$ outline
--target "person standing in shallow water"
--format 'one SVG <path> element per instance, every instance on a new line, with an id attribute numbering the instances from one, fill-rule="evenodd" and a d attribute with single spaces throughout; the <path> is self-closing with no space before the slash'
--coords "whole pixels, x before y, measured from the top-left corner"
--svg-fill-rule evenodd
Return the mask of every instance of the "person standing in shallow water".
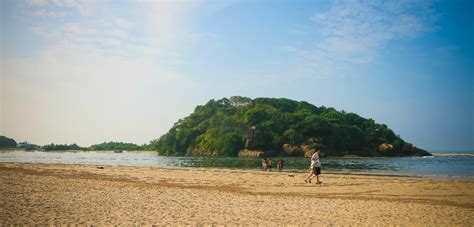
<path id="1" fill-rule="evenodd" d="M 311 179 L 315 177 L 317 177 L 317 182 L 315 183 L 319 184 L 323 182 L 321 180 L 320 182 L 319 176 L 321 173 L 321 167 L 319 155 L 320 154 L 320 150 L 315 150 L 311 158 L 310 172 L 306 178 L 305 181 L 307 183 L 311 183 Z"/>
<path id="2" fill-rule="evenodd" d="M 279 172 L 281 172 L 283 170 L 284 164 L 284 162 L 281 158 L 277 163 L 277 167 Z"/>
<path id="3" fill-rule="evenodd" d="M 267 161 L 265 157 L 263 160 L 262 158 L 262 170 L 265 171 L 266 171 L 267 167 Z"/>

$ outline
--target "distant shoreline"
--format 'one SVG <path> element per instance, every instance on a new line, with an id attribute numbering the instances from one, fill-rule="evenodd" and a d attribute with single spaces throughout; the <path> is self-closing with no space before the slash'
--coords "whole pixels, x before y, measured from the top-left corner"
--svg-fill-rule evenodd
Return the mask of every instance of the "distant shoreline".
<path id="1" fill-rule="evenodd" d="M 115 151 L 113 150 L 51 150 L 47 151 L 43 150 L 30 150 L 19 148 L 0 148 L 0 152 L 5 151 L 15 151 L 34 152 L 42 152 L 57 153 L 72 152 L 70 153 L 87 152 L 98 152 L 111 153 Z M 159 152 L 158 151 L 148 150 L 124 150 L 122 151 L 133 153 L 155 153 L 159 154 Z"/>

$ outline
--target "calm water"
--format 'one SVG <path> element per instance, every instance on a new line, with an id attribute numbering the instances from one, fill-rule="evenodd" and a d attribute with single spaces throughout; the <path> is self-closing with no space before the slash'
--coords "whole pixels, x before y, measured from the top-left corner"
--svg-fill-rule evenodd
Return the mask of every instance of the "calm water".
<path id="1" fill-rule="evenodd" d="M 260 159 L 248 158 L 212 157 L 174 157 L 160 156 L 156 154 L 128 152 L 121 153 L 105 152 L 46 152 L 2 151 L 0 154 L 0 162 L 46 163 L 81 164 L 115 165 L 138 166 L 167 167 L 191 167 L 245 169 L 260 169 Z M 474 179 L 474 153 L 434 153 L 434 156 L 428 157 L 390 158 L 321 158 L 323 171 L 332 172 L 365 173 L 382 174 L 405 175 L 429 177 L 456 178 L 465 178 Z M 285 171 L 306 171 L 309 164 L 309 159 L 301 158 L 284 158 L 285 162 Z M 276 167 L 276 161 L 280 158 L 273 158 Z"/>

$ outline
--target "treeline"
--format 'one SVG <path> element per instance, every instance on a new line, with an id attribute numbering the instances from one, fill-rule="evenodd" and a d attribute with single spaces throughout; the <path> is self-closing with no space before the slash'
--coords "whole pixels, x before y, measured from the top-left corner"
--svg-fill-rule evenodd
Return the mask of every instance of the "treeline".
<path id="1" fill-rule="evenodd" d="M 52 151 L 69 150 L 85 150 L 88 148 L 85 148 L 81 147 L 74 143 L 75 144 L 66 145 L 68 144 L 56 144 L 52 143 L 52 144 L 42 146 L 41 148 L 47 151 Z"/>
<path id="2" fill-rule="evenodd" d="M 164 155 L 212 155 L 237 156 L 238 152 L 244 148 L 268 151 L 273 151 L 278 155 L 282 155 L 282 148 L 283 144 L 302 145 L 307 145 L 323 149 L 327 155 L 337 155 L 354 154 L 367 156 L 378 155 L 392 156 L 403 155 L 405 142 L 384 124 L 379 124 L 371 119 L 366 119 L 354 113 L 349 113 L 322 106 L 318 107 L 303 101 L 295 101 L 283 98 L 260 98 L 252 99 L 238 96 L 216 100 L 211 100 L 202 106 L 197 106 L 192 114 L 178 121 L 166 134 L 151 142 L 152 148 L 157 149 Z M 385 143 L 391 145 L 390 153 L 376 154 L 379 146 Z M 255 127 L 251 140 L 249 145 L 249 126 Z"/>
<path id="3" fill-rule="evenodd" d="M 150 146 L 146 144 L 142 145 L 137 145 L 132 143 L 116 142 L 103 142 L 103 143 L 92 145 L 89 147 L 81 147 L 74 143 L 74 144 L 67 145 L 69 144 L 54 144 L 54 143 L 40 147 L 44 150 L 47 151 L 74 150 L 91 151 L 103 151 L 108 150 L 106 151 L 122 150 L 135 151 L 146 150 L 150 150 Z"/>
<path id="4" fill-rule="evenodd" d="M 104 143 L 93 145 L 88 148 L 88 150 L 138 150 L 148 150 L 149 148 L 150 147 L 146 144 L 140 145 L 142 146 L 131 143 L 115 142 L 104 142 Z"/>
<path id="5" fill-rule="evenodd" d="M 17 142 L 13 139 L 3 136 L 0 135 L 0 148 L 15 148 L 17 146 Z"/>
<path id="6" fill-rule="evenodd" d="M 3 136 L 0 135 L 0 149 L 7 149 L 18 148 L 26 150 L 34 150 L 39 149 L 39 146 L 35 144 L 27 143 L 26 141 L 24 142 L 17 143 L 14 139 Z"/>
<path id="7" fill-rule="evenodd" d="M 38 146 L 33 144 L 21 144 L 23 143 L 18 144 L 14 139 L 3 136 L 0 136 L 0 148 L 21 148 L 29 150 L 34 149 L 38 150 L 51 151 L 76 150 L 89 151 L 93 151 L 98 150 L 96 151 L 109 150 L 127 150 L 131 151 L 134 150 L 138 151 L 143 150 L 152 150 L 151 146 L 147 144 L 139 145 L 131 143 L 117 142 L 105 142 L 98 144 L 92 145 L 89 147 L 81 147 L 75 143 L 71 144 L 56 144 L 52 143 L 47 145 L 42 146 Z"/>
<path id="8" fill-rule="evenodd" d="M 130 151 L 149 150 L 149 146 L 146 144 L 140 146 L 132 143 L 114 142 L 103 142 L 103 143 L 92 145 L 89 147 L 81 147 L 74 143 L 69 145 L 65 144 L 52 144 L 40 147 L 46 151 L 72 150 L 94 151 L 117 150 L 126 150 Z"/>

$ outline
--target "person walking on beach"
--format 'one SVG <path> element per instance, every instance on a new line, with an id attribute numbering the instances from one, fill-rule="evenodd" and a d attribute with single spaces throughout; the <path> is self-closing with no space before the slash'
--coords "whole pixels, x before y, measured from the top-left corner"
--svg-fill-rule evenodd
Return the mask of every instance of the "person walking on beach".
<path id="1" fill-rule="evenodd" d="M 319 155 L 320 154 L 320 150 L 315 150 L 311 158 L 310 172 L 306 178 L 305 181 L 307 183 L 311 183 L 311 179 L 315 177 L 317 177 L 317 182 L 315 183 L 319 184 L 323 182 L 319 180 L 319 176 L 321 173 L 321 167 Z"/>
<path id="2" fill-rule="evenodd" d="M 269 159 L 268 162 L 268 166 L 270 173 L 272 170 L 272 159 Z"/>
<path id="3" fill-rule="evenodd" d="M 267 167 L 267 161 L 265 157 L 263 160 L 262 158 L 262 170 L 265 171 L 266 171 Z"/>

